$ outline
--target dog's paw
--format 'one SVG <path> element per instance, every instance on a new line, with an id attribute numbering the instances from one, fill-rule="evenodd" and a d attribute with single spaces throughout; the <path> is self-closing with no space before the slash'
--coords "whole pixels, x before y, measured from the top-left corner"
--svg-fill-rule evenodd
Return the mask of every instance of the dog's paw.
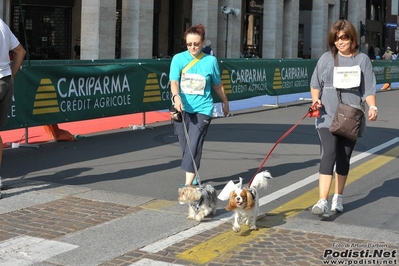
<path id="1" fill-rule="evenodd" d="M 204 216 L 199 214 L 198 213 L 195 217 L 195 220 L 199 222 L 204 218 Z"/>
<path id="2" fill-rule="evenodd" d="M 190 215 L 186 218 L 189 220 L 194 220 L 195 218 L 195 216 L 191 215 Z"/>
<path id="3" fill-rule="evenodd" d="M 238 225 L 233 225 L 233 228 L 232 228 L 234 232 L 239 232 L 241 229 L 242 228 Z"/>
<path id="4" fill-rule="evenodd" d="M 252 225 L 250 228 L 250 230 L 257 230 L 257 229 L 256 225 Z"/>

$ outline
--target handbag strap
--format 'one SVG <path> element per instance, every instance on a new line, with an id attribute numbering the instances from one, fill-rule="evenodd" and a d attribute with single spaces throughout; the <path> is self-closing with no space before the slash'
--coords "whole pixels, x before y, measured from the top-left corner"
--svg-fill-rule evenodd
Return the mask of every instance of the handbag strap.
<path id="1" fill-rule="evenodd" d="M 205 54 L 202 51 L 201 54 L 197 57 L 192 60 L 182 71 L 182 73 L 186 73 L 188 69 L 189 69 L 194 65 L 201 59 L 203 58 Z"/>
<path id="2" fill-rule="evenodd" d="M 339 65 L 338 53 L 334 55 L 334 67 L 338 67 Z M 342 102 L 341 95 L 341 90 L 336 88 L 335 88 L 337 92 L 337 96 L 339 101 Z"/>

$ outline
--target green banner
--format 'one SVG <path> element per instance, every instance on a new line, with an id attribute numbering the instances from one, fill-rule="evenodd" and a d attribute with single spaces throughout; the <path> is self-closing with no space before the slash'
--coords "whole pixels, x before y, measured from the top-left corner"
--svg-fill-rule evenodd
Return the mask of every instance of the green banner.
<path id="1" fill-rule="evenodd" d="M 58 60 L 25 62 L 15 80 L 15 90 L 12 104 L 10 108 L 8 124 L 2 130 L 53 124 L 122 115 L 142 112 L 167 109 L 170 105 L 169 69 L 171 60 L 137 59 L 133 60 L 124 59 L 120 60 L 80 60 L 66 61 Z M 249 98 L 262 95 L 276 96 L 309 91 L 310 80 L 317 60 L 291 59 L 287 60 L 269 59 L 220 59 L 219 64 L 223 82 L 227 96 L 230 101 Z M 378 83 L 399 82 L 399 61 L 391 61 L 378 60 L 373 62 L 373 67 Z M 215 100 L 219 101 L 215 93 Z"/>
<path id="2" fill-rule="evenodd" d="M 231 88 L 231 95 L 229 95 L 229 100 L 243 99 L 266 94 L 272 96 L 290 94 L 309 91 L 309 82 L 315 66 L 316 60 L 278 60 L 246 59 L 240 60 L 225 60 L 221 61 L 221 65 L 224 88 Z"/>

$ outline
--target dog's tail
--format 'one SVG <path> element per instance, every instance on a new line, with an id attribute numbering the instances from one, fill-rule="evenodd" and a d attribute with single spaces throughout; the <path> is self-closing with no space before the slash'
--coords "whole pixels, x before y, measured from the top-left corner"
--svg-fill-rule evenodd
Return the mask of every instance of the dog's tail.
<path id="1" fill-rule="evenodd" d="M 251 184 L 251 187 L 254 187 L 258 189 L 262 188 L 266 188 L 268 184 L 268 179 L 272 179 L 273 178 L 270 173 L 271 172 L 265 171 L 261 172 L 256 175 L 253 180 Z"/>

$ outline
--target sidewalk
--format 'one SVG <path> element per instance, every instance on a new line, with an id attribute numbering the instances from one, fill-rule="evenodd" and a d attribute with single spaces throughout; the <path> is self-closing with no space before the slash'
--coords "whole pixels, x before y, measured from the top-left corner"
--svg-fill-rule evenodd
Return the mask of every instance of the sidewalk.
<path id="1" fill-rule="evenodd" d="M 141 265 L 163 266 L 186 265 L 218 265 L 222 266 L 241 265 L 323 265 L 334 264 L 338 261 L 360 265 L 377 265 L 377 260 L 385 265 L 399 265 L 397 259 L 389 254 L 384 258 L 372 257 L 371 252 L 382 250 L 388 252 L 399 250 L 399 246 L 372 240 L 335 236 L 331 234 L 307 232 L 298 228 L 298 220 L 288 219 L 286 224 L 280 225 L 283 218 L 268 212 L 258 218 L 258 231 L 251 231 L 245 225 L 240 233 L 236 233 L 231 230 L 231 214 L 219 213 L 211 220 L 206 220 L 200 224 L 185 220 L 186 207 L 173 202 L 167 202 L 155 199 L 123 195 L 109 194 L 80 187 L 66 186 L 36 182 L 13 184 L 6 182 L 14 188 L 6 190 L 7 196 L 0 203 L 0 266 L 27 265 L 43 266 L 58 265 L 62 266 L 73 265 L 85 266 L 92 265 L 112 266 Z M 197 233 L 176 242 L 170 237 L 170 244 L 164 248 L 161 244 L 157 244 L 149 230 L 156 231 L 162 242 L 168 227 L 189 236 L 191 230 L 196 228 Z M 370 252 L 370 258 L 360 258 L 350 255 L 344 256 L 341 252 Z M 359 263 L 362 259 L 370 262 L 374 259 L 375 263 Z M 108 243 L 105 250 L 101 247 L 103 242 Z M 330 225 L 336 230 L 342 230 L 335 225 Z M 217 223 L 217 226 L 210 227 L 209 223 Z M 133 228 L 135 235 L 129 236 Z M 33 201 L 46 201 L 37 204 Z M 162 225 L 156 222 L 163 219 Z M 3 207 L 8 205 L 8 211 Z"/>

